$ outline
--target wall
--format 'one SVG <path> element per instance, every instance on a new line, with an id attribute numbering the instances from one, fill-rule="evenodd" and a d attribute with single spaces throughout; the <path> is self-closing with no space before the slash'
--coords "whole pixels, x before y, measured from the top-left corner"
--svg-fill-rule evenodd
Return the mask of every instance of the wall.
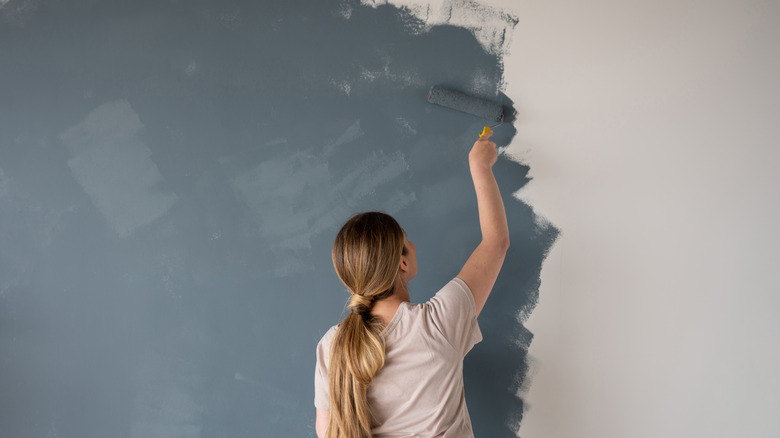
<path id="1" fill-rule="evenodd" d="M 421 272 L 412 292 L 421 301 L 456 272 L 478 232 L 464 156 L 481 122 L 428 107 L 421 96 L 433 82 L 500 99 L 518 111 L 515 124 L 504 127 L 498 139 L 507 152 L 496 170 L 508 205 L 513 247 L 495 293 L 480 320 L 486 340 L 466 358 L 467 397 L 478 436 L 507 436 L 522 418 L 522 437 L 777 436 L 780 386 L 778 274 L 778 154 L 778 5 L 773 2 L 676 2 L 402 1 L 403 11 L 374 1 L 132 3 L 1 0 L 0 5 L 0 359 L 0 425 L 12 436 L 313 436 L 311 373 L 315 340 L 340 316 L 345 295 L 331 272 L 328 249 L 338 224 L 354 211 L 378 207 L 396 214 L 418 247 Z"/>
<path id="2" fill-rule="evenodd" d="M 533 181 L 518 194 L 563 232 L 544 265 L 539 305 L 526 324 L 535 336 L 530 351 L 535 363 L 521 435 L 553 437 L 780 437 L 780 354 L 776 344 L 780 334 L 780 233 L 776 230 L 780 219 L 779 176 L 775 169 L 780 161 L 780 132 L 776 122 L 780 115 L 780 61 L 776 55 L 780 38 L 780 8 L 777 2 L 746 1 L 730 2 L 610 2 L 522 1 L 512 8 L 519 18 L 509 56 L 505 57 L 507 89 L 518 109 L 517 134 L 510 149 L 528 163 Z"/>
<path id="3" fill-rule="evenodd" d="M 428 87 L 437 83 L 503 102 L 509 117 L 494 138 L 503 147 L 515 137 L 511 99 L 501 92 L 507 33 L 518 22 L 514 15 L 465 3 L 445 13 L 450 25 L 434 26 L 407 9 L 349 1 L 144 1 L 126 2 L 3 0 L 0 4 L 0 346 L 0 423 L 3 437 L 314 437 L 313 377 L 315 344 L 326 330 L 340 320 L 347 295 L 332 271 L 329 250 L 338 227 L 354 212 L 379 208 L 395 215 L 417 247 L 420 273 L 410 286 L 414 301 L 424 301 L 456 274 L 479 239 L 476 202 L 468 172 L 467 153 L 484 122 L 425 102 Z M 465 368 L 468 401 L 478 436 L 512 437 L 525 407 L 514 392 L 526 385 L 527 349 L 532 337 L 517 320 L 536 305 L 542 261 L 559 231 L 511 195 L 527 183 L 528 166 L 504 156 L 496 166 L 511 223 L 512 248 L 494 294 L 481 316 L 484 341 L 469 354 Z M 491 22 L 474 34 L 464 27 L 489 16 Z"/>

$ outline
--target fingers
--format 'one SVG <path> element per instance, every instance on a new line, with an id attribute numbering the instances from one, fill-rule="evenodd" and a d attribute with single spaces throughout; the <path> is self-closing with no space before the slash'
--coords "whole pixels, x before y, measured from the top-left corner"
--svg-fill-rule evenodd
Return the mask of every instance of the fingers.
<path id="1" fill-rule="evenodd" d="M 494 132 L 495 131 L 491 130 L 486 133 L 480 136 L 479 139 L 480 140 L 486 140 L 490 138 L 493 134 Z"/>

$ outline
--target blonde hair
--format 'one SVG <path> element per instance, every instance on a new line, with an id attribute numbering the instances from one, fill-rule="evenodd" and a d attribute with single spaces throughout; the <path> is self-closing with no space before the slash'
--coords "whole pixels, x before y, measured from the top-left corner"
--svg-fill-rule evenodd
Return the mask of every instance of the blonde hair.
<path id="1" fill-rule="evenodd" d="M 398 273 L 401 256 L 405 254 L 405 236 L 402 228 L 391 216 L 377 211 L 357 214 L 348 220 L 338 233 L 333 248 L 332 257 L 336 273 L 352 295 L 348 306 L 350 311 L 339 327 L 330 345 L 329 374 L 330 417 L 326 434 L 327 438 L 371 438 L 372 420 L 367 403 L 367 388 L 378 371 L 384 366 L 385 346 L 382 332 L 384 325 L 369 313 L 374 302 L 392 295 Z"/>

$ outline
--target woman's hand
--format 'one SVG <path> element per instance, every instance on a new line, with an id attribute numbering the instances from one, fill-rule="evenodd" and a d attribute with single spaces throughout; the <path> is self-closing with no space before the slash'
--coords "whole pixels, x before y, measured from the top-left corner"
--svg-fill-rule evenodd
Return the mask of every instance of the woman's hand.
<path id="1" fill-rule="evenodd" d="M 492 130 L 481 136 L 474 144 L 469 154 L 469 162 L 470 166 L 484 167 L 489 169 L 497 162 L 497 155 L 496 144 L 488 139 L 494 134 Z"/>

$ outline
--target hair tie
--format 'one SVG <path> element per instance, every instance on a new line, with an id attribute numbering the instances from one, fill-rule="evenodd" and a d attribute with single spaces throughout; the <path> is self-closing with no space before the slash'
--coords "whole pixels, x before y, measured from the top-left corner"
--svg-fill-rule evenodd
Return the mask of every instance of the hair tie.
<path id="1" fill-rule="evenodd" d="M 352 313 L 363 315 L 369 311 L 372 306 L 374 302 L 374 296 L 365 296 L 361 295 L 353 294 L 350 300 L 349 307 Z"/>

